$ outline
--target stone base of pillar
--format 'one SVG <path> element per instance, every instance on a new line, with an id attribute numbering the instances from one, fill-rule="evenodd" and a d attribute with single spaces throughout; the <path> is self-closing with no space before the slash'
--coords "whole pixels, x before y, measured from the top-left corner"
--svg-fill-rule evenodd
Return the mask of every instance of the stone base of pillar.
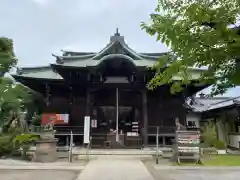
<path id="1" fill-rule="evenodd" d="M 33 160 L 36 162 L 54 162 L 58 159 L 57 150 L 57 145 L 58 139 L 43 139 L 45 140 L 40 140 L 36 141 L 36 147 L 35 156 Z"/>

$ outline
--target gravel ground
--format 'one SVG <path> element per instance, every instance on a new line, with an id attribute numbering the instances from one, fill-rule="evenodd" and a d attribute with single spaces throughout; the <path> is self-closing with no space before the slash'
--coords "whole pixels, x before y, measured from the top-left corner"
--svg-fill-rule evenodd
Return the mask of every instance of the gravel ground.
<path id="1" fill-rule="evenodd" d="M 190 169 L 192 170 L 173 170 L 175 169 L 163 170 L 164 169 L 158 170 L 154 169 L 153 166 L 154 162 L 145 162 L 145 164 L 147 168 L 154 177 L 157 180 L 203 180 L 235 180 L 239 179 L 240 175 L 240 171 L 238 170 L 229 169 L 227 170 L 214 170 L 210 169 L 196 170 Z"/>
<path id="2" fill-rule="evenodd" d="M 4 165 L 9 166 L 13 165 L 20 166 L 38 165 L 64 165 L 68 164 L 68 159 L 61 159 L 55 162 L 49 163 L 34 162 L 26 161 L 11 159 L 0 159 L 0 165 Z M 80 160 L 78 161 L 74 161 L 68 165 L 74 165 L 85 166 L 88 162 L 84 160 Z"/>
<path id="3" fill-rule="evenodd" d="M 74 171 L 67 171 L 49 170 L 32 170 L 28 171 L 24 170 L 0 170 L 0 180 L 75 180 L 77 177 L 79 173 L 80 172 Z"/>

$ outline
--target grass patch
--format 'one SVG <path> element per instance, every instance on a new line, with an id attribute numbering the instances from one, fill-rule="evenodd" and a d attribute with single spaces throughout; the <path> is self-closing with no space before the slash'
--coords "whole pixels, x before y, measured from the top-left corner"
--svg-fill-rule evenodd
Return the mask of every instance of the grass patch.
<path id="1" fill-rule="evenodd" d="M 214 155 L 216 156 L 211 156 L 205 160 L 203 161 L 204 165 L 209 166 L 240 166 L 240 155 Z"/>
<path id="2" fill-rule="evenodd" d="M 203 163 L 203 165 L 198 164 L 194 163 L 181 163 L 180 167 L 181 166 L 240 166 L 240 155 L 208 155 L 210 156 L 205 156 L 201 159 Z M 172 165 L 176 165 L 178 164 L 174 164 Z"/>

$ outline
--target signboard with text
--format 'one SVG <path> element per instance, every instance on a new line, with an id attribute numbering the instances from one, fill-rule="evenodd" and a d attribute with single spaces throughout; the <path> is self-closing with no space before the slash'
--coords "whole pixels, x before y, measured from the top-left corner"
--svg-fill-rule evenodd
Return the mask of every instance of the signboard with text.
<path id="1" fill-rule="evenodd" d="M 84 119 L 84 144 L 89 144 L 90 140 L 89 142 L 90 138 L 90 124 L 91 124 L 90 120 L 90 116 L 85 116 Z"/>
<path id="2" fill-rule="evenodd" d="M 48 113 L 44 113 L 43 115 L 42 113 L 41 124 L 41 125 L 54 124 L 52 125 L 61 124 L 67 124 L 69 121 L 69 114 L 60 114 Z"/>

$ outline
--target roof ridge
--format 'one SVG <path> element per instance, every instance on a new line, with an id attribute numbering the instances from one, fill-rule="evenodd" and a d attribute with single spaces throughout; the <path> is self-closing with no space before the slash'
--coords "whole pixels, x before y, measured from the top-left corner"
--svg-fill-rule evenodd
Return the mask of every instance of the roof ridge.
<path id="1" fill-rule="evenodd" d="M 150 55 L 150 53 L 138 53 L 140 56 L 152 58 L 156 58 L 157 59 L 163 55 L 167 54 L 167 52 L 163 53 L 159 53 L 158 55 Z M 157 54 L 157 53 L 156 52 L 156 54 Z"/>
<path id="2" fill-rule="evenodd" d="M 48 65 L 44 65 L 46 66 L 36 66 L 22 67 L 19 68 L 23 69 L 33 69 L 38 68 L 36 69 L 41 68 L 46 68 L 51 66 Z"/>
<path id="3" fill-rule="evenodd" d="M 47 68 L 50 68 L 50 65 L 47 65 L 43 66 L 39 66 L 25 67 L 18 67 L 22 70 L 26 70 L 37 69 Z"/>
<path id="4" fill-rule="evenodd" d="M 113 46 L 117 43 L 118 43 L 130 53 L 134 56 L 135 56 L 140 59 L 143 59 L 140 55 L 129 47 L 128 46 L 126 43 L 118 40 L 114 40 L 111 42 L 103 49 L 94 57 L 92 58 L 95 59 L 100 56 Z"/>
<path id="5" fill-rule="evenodd" d="M 132 49 L 124 42 L 125 43 L 121 42 L 120 43 L 124 48 L 124 45 L 127 49 L 129 51 L 135 56 L 139 58 L 141 59 L 139 60 L 144 59 L 138 54 L 140 53 L 138 53 Z M 122 43 L 123 43 L 123 44 L 122 45 Z"/>
<path id="6" fill-rule="evenodd" d="M 60 50 L 60 51 L 68 53 L 78 53 L 89 54 L 93 54 L 97 52 L 89 52 L 79 51 L 65 50 Z"/>
<path id="7" fill-rule="evenodd" d="M 65 59 L 69 59 L 74 58 L 72 59 L 77 58 L 81 58 L 92 57 L 90 56 L 94 57 L 96 54 L 97 53 L 93 54 L 90 54 L 82 55 L 68 56 L 59 56 L 55 55 L 56 57 Z"/>
<path id="8" fill-rule="evenodd" d="M 214 105 L 219 104 L 225 102 L 237 99 L 238 98 L 240 98 L 240 96 L 236 96 L 238 97 L 234 97 L 230 99 L 225 100 L 211 104 Z"/>

